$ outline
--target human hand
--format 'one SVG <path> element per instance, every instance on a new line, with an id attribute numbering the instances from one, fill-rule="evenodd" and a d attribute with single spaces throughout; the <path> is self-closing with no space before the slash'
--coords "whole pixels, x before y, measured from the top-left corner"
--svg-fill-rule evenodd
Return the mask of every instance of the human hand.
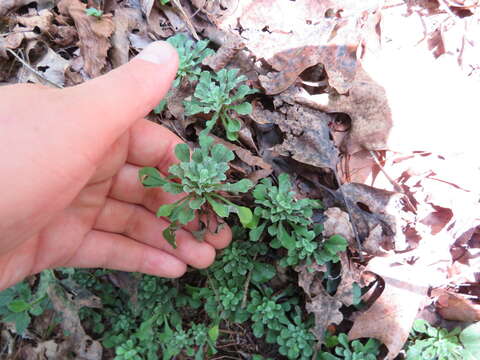
<path id="1" fill-rule="evenodd" d="M 138 169 L 144 166 L 155 166 L 164 174 L 175 160 L 173 149 L 181 140 L 163 127 L 143 119 L 168 91 L 176 73 L 178 58 L 174 49 L 164 42 L 156 42 L 127 64 L 103 76 L 78 86 L 60 90 L 25 84 L 0 87 L 0 157 L 3 168 L 0 184 L 2 195 L 0 203 L 0 290 L 44 269 L 63 266 L 80 267 L 103 267 L 127 271 L 136 271 L 164 277 L 179 277 L 186 271 L 187 264 L 199 268 L 207 267 L 214 261 L 215 249 L 225 248 L 231 240 L 231 230 L 225 226 L 216 234 L 207 234 L 205 242 L 198 242 L 189 231 L 196 229 L 194 223 L 177 232 L 177 248 L 173 249 L 161 235 L 168 224 L 166 220 L 156 218 L 154 214 L 159 205 L 173 201 L 176 196 L 157 188 L 145 189 L 138 180 Z"/>

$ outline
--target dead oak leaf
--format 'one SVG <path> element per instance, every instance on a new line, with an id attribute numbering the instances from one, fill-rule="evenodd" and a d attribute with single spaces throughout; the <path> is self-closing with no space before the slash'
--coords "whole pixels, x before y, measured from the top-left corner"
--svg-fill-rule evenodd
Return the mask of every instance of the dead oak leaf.
<path id="1" fill-rule="evenodd" d="M 332 324 L 340 324 L 343 320 L 343 314 L 339 311 L 343 304 L 336 297 L 329 295 L 323 287 L 322 284 L 323 273 L 327 271 L 325 265 L 319 265 L 315 263 L 309 266 L 305 265 L 298 266 L 295 270 L 299 273 L 298 283 L 303 289 L 310 301 L 306 302 L 306 309 L 309 313 L 313 313 L 315 318 L 315 325 L 312 331 L 315 335 L 318 341 L 322 344 L 325 334 L 325 329 Z"/>
<path id="2" fill-rule="evenodd" d="M 96 298 L 82 297 L 77 300 L 71 300 L 63 288 L 57 284 L 51 284 L 48 289 L 48 295 L 56 312 L 62 316 L 61 326 L 63 331 L 70 334 L 67 340 L 70 351 L 73 351 L 79 359 L 92 360 L 101 360 L 103 349 L 99 342 L 93 339 L 85 333 L 79 317 L 78 310 L 83 306 L 96 306 Z"/>
<path id="3" fill-rule="evenodd" d="M 43 9 L 49 7 L 53 7 L 54 3 L 54 1 L 50 0 L 34 0 L 36 1 L 28 0 L 2 0 L 0 3 L 0 16 L 5 16 L 8 12 L 18 8 L 25 5 L 35 2 L 38 10 Z"/>
<path id="4" fill-rule="evenodd" d="M 303 163 L 323 168 L 336 169 L 336 165 L 338 160 L 338 151 L 330 139 L 330 133 L 328 125 L 329 117 L 321 112 L 301 106 L 296 105 L 287 107 L 285 117 L 277 117 L 273 119 L 285 135 L 285 141 L 280 145 L 276 146 L 275 150 L 284 155 L 291 155 L 293 159 Z"/>
<path id="5" fill-rule="evenodd" d="M 92 77 L 96 77 L 100 75 L 102 70 L 106 64 L 107 53 L 111 45 L 109 39 L 115 29 L 110 15 L 103 15 L 100 19 L 94 16 L 90 16 L 85 13 L 86 5 L 77 0 L 61 0 L 57 5 L 61 14 L 69 16 L 74 20 L 78 33 L 79 39 L 79 43 L 81 54 L 84 59 L 84 65 L 86 73 Z"/>
<path id="6" fill-rule="evenodd" d="M 432 291 L 432 296 L 439 296 L 436 305 L 438 313 L 445 319 L 448 320 L 467 322 L 480 321 L 480 305 L 475 303 L 459 294 L 456 294 L 444 289 L 439 288 Z"/>
<path id="7" fill-rule="evenodd" d="M 258 58 L 262 58 L 276 71 L 266 76 L 261 76 L 260 80 L 267 94 L 277 94 L 292 85 L 303 70 L 320 63 L 324 66 L 330 85 L 340 93 L 346 93 L 350 87 L 357 67 L 356 50 L 365 33 L 372 32 L 379 19 L 375 13 L 381 1 L 375 0 L 361 2 L 349 0 L 328 0 L 324 1 L 308 0 L 292 2 L 265 0 L 245 1 L 238 3 L 236 9 L 226 16 L 222 17 L 216 24 L 224 31 L 230 31 L 241 26 L 242 30 L 241 35 L 248 49 Z M 376 21 L 368 20 L 373 16 Z"/>
<path id="8" fill-rule="evenodd" d="M 348 334 L 350 340 L 367 337 L 375 338 L 385 344 L 389 352 L 384 360 L 393 360 L 402 349 L 407 339 L 414 320 L 428 292 L 428 281 L 426 276 L 421 276 L 422 273 L 429 273 L 417 267 L 408 265 L 400 265 L 387 258 L 376 257 L 370 261 L 367 270 L 379 275 L 385 281 L 385 287 L 380 297 L 375 301 L 371 307 L 357 317 L 352 328 Z"/>
<path id="9" fill-rule="evenodd" d="M 306 91 L 300 92 L 295 96 L 295 101 L 301 104 L 329 113 L 344 113 L 349 115 L 351 119 L 351 127 L 348 133 L 343 139 L 339 146 L 342 151 L 351 154 L 364 149 L 371 150 L 381 150 L 387 148 L 387 142 L 392 126 L 392 118 L 391 111 L 384 88 L 369 77 L 365 71 L 360 67 L 358 67 L 354 80 L 348 94 L 344 95 L 336 93 L 327 94 L 309 95 Z"/>

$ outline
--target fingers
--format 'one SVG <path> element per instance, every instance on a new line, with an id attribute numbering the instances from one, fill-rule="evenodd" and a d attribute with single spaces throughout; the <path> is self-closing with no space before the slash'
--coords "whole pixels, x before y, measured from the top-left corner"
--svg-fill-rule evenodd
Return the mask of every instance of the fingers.
<path id="1" fill-rule="evenodd" d="M 181 139 L 164 127 L 160 125 L 144 119 L 140 119 L 131 127 L 130 132 L 129 152 L 127 161 L 132 164 L 139 166 L 153 166 L 158 168 L 162 173 L 167 174 L 169 167 L 178 161 L 174 153 L 174 149 L 177 144 L 182 143 Z"/>
<path id="2" fill-rule="evenodd" d="M 142 205 L 151 212 L 155 213 L 162 204 L 172 203 L 183 197 L 181 194 L 172 194 L 164 191 L 160 188 L 145 188 L 138 179 L 138 172 L 140 168 L 134 165 L 126 164 L 117 174 L 113 181 L 109 196 L 114 199 L 128 203 Z M 221 249 L 227 247 L 231 241 L 232 235 L 230 227 L 226 224 L 217 226 L 218 221 L 217 217 L 212 215 L 209 220 L 210 226 L 210 231 L 206 231 L 205 236 L 205 240 L 217 249 Z M 184 227 L 191 231 L 199 229 L 199 222 L 196 220 Z"/>
<path id="3" fill-rule="evenodd" d="M 135 58 L 128 63 L 112 71 L 105 75 L 71 88 L 64 89 L 60 93 L 57 106 L 58 113 L 51 113 L 62 118 L 61 126 L 63 135 L 76 141 L 81 151 L 88 151 L 88 155 L 95 161 L 100 158 L 107 148 L 137 120 L 147 115 L 167 93 L 176 74 L 178 63 L 178 57 L 174 48 L 165 42 L 156 42 L 151 44 Z"/>
<path id="4" fill-rule="evenodd" d="M 228 230 L 221 232 L 210 238 L 214 243 L 197 241 L 192 234 L 183 229 L 177 230 L 176 235 L 177 248 L 175 249 L 163 238 L 162 233 L 169 224 L 166 220 L 157 218 L 147 210 L 140 206 L 129 204 L 111 199 L 109 199 L 98 217 L 94 229 L 112 232 L 121 233 L 146 244 L 165 251 L 175 256 L 184 262 L 196 268 L 204 268 L 209 266 L 214 261 L 215 255 L 215 251 L 214 244 L 221 244 L 228 243 L 230 234 Z"/>
<path id="5" fill-rule="evenodd" d="M 121 235 L 92 230 L 85 238 L 81 246 L 74 255 L 64 266 L 89 268 L 98 267 L 134 272 L 139 272 L 156 276 L 173 278 L 182 276 L 186 271 L 187 267 L 186 264 L 174 256 L 166 252 L 128 238 L 128 237 Z"/>

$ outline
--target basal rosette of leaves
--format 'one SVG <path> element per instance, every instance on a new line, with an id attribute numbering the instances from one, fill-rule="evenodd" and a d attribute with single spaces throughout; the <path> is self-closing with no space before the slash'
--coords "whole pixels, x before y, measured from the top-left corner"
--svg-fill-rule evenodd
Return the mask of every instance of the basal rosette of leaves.
<path id="1" fill-rule="evenodd" d="M 201 71 L 201 65 L 203 60 L 207 57 L 214 54 L 213 50 L 207 47 L 209 42 L 208 40 L 195 41 L 190 39 L 186 34 L 181 33 L 170 37 L 166 41 L 176 48 L 179 59 L 179 63 L 176 77 L 172 85 L 174 88 L 179 86 L 181 82 L 185 79 L 192 83 L 197 82 Z M 168 95 L 154 108 L 154 113 L 158 114 L 162 112 L 166 105 L 168 96 Z"/>
<path id="2" fill-rule="evenodd" d="M 448 330 L 434 327 L 422 319 L 418 319 L 414 322 L 409 341 L 407 347 L 406 360 L 427 360 L 431 359 L 446 360 L 475 359 L 470 354 L 472 353 L 469 347 L 462 343 L 460 340 L 464 333 L 458 327 L 449 332 Z M 480 339 L 480 326 L 476 337 L 477 343 Z"/>
<path id="3" fill-rule="evenodd" d="M 235 142 L 238 138 L 238 132 L 241 128 L 241 122 L 232 114 L 245 115 L 252 113 L 252 107 L 250 103 L 246 102 L 244 98 L 250 94 L 256 93 L 258 91 L 244 84 L 238 85 L 247 80 L 246 76 L 238 76 L 239 69 L 223 69 L 215 74 L 207 71 L 201 72 L 199 80 L 194 93 L 191 99 L 184 102 L 186 116 L 195 115 L 201 113 L 208 114 L 212 113 L 211 119 L 206 122 L 206 133 L 210 132 L 219 119 L 225 130 L 227 139 Z"/>
<path id="4" fill-rule="evenodd" d="M 213 50 L 207 47 L 209 42 L 208 40 L 194 41 L 190 39 L 186 34 L 180 33 L 168 38 L 166 41 L 176 48 L 179 58 L 179 62 L 176 79 L 174 80 L 173 87 L 177 87 L 184 78 L 191 82 L 197 81 L 201 72 L 201 68 L 200 67 L 202 62 L 206 57 L 214 54 Z"/>
<path id="5" fill-rule="evenodd" d="M 341 333 L 337 336 L 327 336 L 325 343 L 326 348 L 331 352 L 323 351 L 319 354 L 319 360 L 376 360 L 380 352 L 380 343 L 378 340 L 371 338 L 364 344 L 359 340 L 354 340 L 349 344 L 348 336 L 344 333 Z"/>
<path id="6" fill-rule="evenodd" d="M 224 183 L 227 179 L 225 174 L 229 167 L 228 163 L 235 158 L 233 152 L 220 144 L 213 145 L 213 139 L 204 134 L 199 137 L 200 146 L 191 153 L 187 144 L 178 144 L 175 148 L 175 154 L 181 163 L 173 165 L 169 168 L 170 177 L 164 178 L 157 169 L 150 167 L 142 168 L 139 173 L 140 180 L 145 187 L 159 187 L 168 192 L 175 194 L 187 194 L 174 203 L 162 205 L 157 212 L 157 217 L 166 217 L 172 222 L 163 232 L 164 237 L 172 246 L 176 248 L 175 231 L 182 226 L 192 221 L 197 212 L 202 223 L 212 212 L 222 218 L 227 218 L 231 212 L 236 213 L 244 226 L 252 221 L 252 213 L 249 208 L 237 205 L 224 197 L 220 192 L 237 194 L 247 192 L 253 185 L 249 179 L 243 179 L 234 183 Z M 201 223 L 203 227 L 197 237 L 202 238 L 203 232 L 209 229 L 208 224 Z M 180 182 L 172 181 L 177 178 Z"/>
<path id="7" fill-rule="evenodd" d="M 287 257 L 279 263 L 283 266 L 292 266 L 298 264 L 301 260 L 308 259 L 316 254 L 319 244 L 314 240 L 320 231 L 320 227 L 314 228 L 312 222 L 313 210 L 322 208 L 320 201 L 309 199 L 303 199 L 297 200 L 294 193 L 291 189 L 291 183 L 287 174 L 282 174 L 278 177 L 279 187 L 273 185 L 271 179 L 264 179 L 253 189 L 253 195 L 257 206 L 254 211 L 254 218 L 253 222 L 258 222 L 256 226 L 252 227 L 250 234 L 250 241 L 258 241 L 266 229 L 272 238 L 270 246 L 276 249 L 283 247 L 288 251 Z"/>

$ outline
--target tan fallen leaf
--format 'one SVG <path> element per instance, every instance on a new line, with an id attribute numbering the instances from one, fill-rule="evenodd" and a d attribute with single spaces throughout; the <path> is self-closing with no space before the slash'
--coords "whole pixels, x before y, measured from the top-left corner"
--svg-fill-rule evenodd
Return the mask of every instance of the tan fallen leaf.
<path id="1" fill-rule="evenodd" d="M 402 349 L 407 339 L 414 320 L 428 292 L 428 281 L 418 273 L 422 270 L 409 265 L 401 265 L 392 263 L 392 259 L 377 257 L 371 260 L 366 270 L 370 271 L 381 276 L 385 282 L 385 287 L 380 297 L 375 301 L 371 307 L 357 317 L 352 328 L 348 334 L 350 340 L 367 337 L 375 338 L 385 344 L 389 351 L 386 360 L 393 360 Z"/>
<path id="2" fill-rule="evenodd" d="M 94 77 L 101 75 L 102 71 L 106 64 L 107 53 L 111 45 L 109 39 L 115 29 L 110 15 L 106 14 L 99 18 L 85 14 L 86 5 L 78 0 L 61 0 L 57 5 L 61 14 L 69 16 L 73 19 L 78 32 L 81 54 L 84 59 L 85 71 L 89 76 Z"/>
<path id="3" fill-rule="evenodd" d="M 461 294 L 456 294 L 445 289 L 440 288 L 432 290 L 432 296 L 439 296 L 436 303 L 437 311 L 444 319 L 449 320 L 465 322 L 469 322 L 480 321 L 480 305 L 473 302 Z"/>

